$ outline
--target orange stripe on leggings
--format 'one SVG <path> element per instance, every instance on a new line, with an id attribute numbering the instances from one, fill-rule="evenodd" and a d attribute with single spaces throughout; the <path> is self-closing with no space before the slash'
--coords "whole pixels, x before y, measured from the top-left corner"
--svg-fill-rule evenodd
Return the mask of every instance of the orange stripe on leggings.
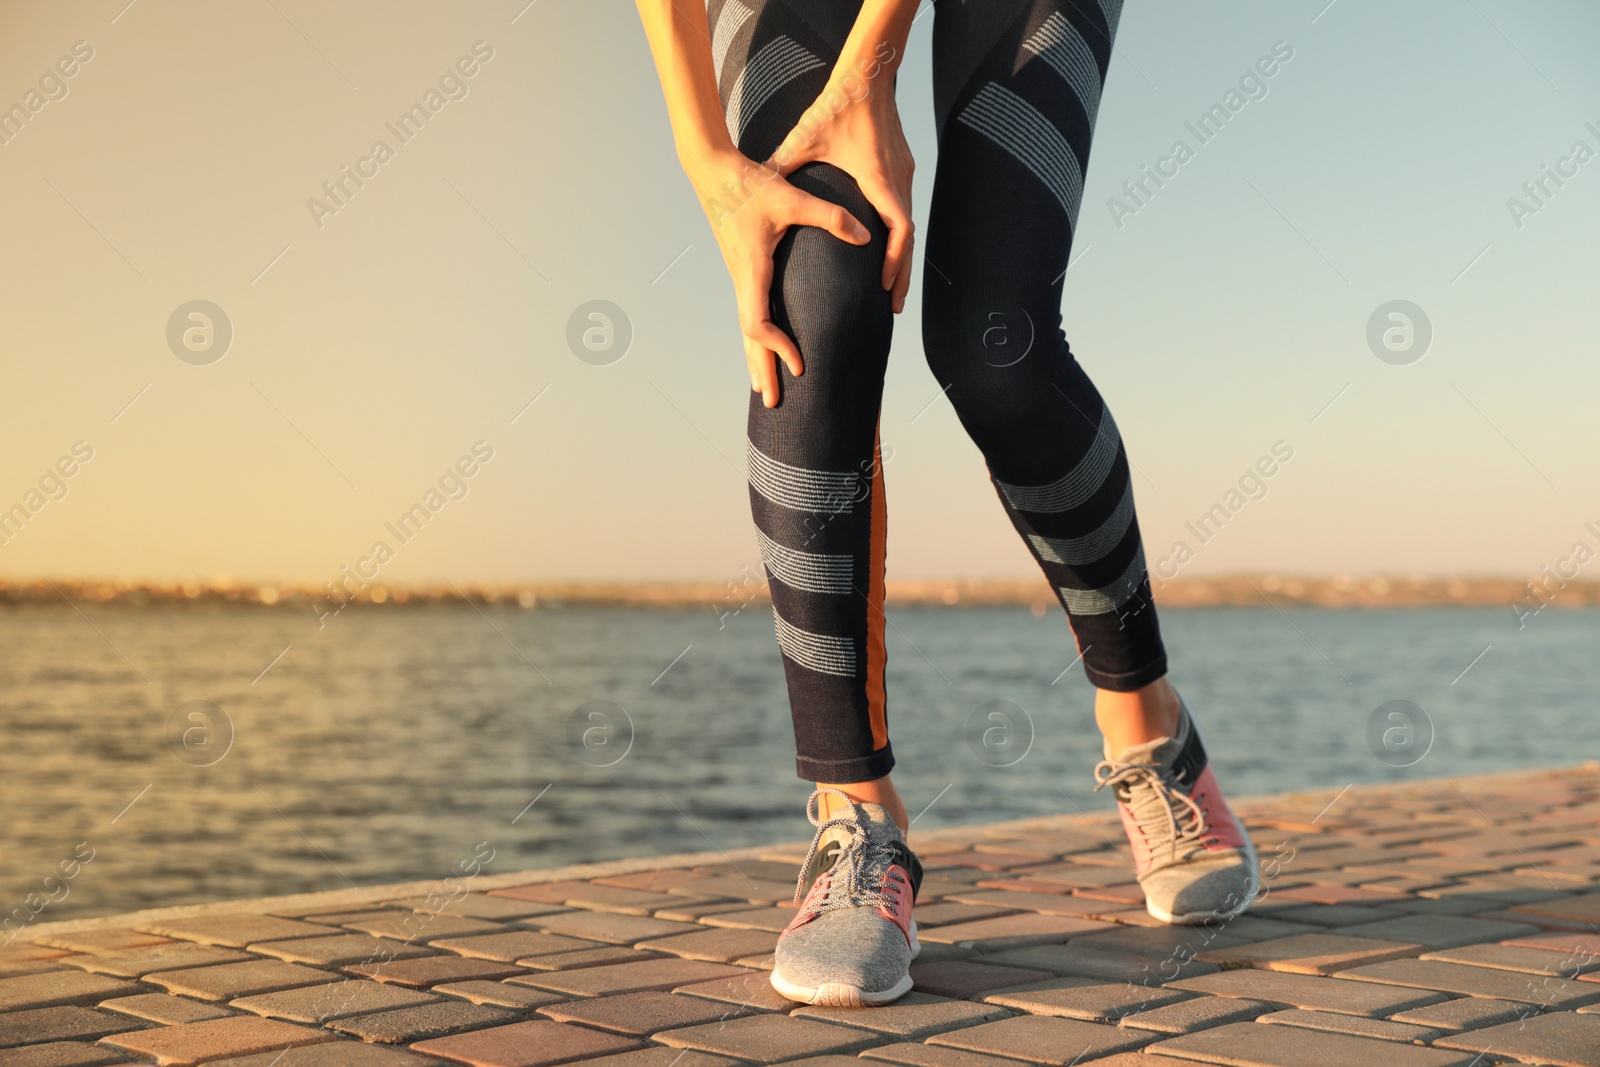
<path id="1" fill-rule="evenodd" d="M 886 507 L 881 451 L 875 427 L 871 494 L 868 603 L 867 662 L 867 698 L 874 751 L 882 750 L 888 743 L 884 670 L 886 658 L 884 602 L 885 597 Z"/>

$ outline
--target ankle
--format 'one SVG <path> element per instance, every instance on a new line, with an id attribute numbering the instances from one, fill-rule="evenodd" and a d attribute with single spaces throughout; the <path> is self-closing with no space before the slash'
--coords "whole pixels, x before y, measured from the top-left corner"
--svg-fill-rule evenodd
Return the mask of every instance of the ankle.
<path id="1" fill-rule="evenodd" d="M 1165 676 L 1137 690 L 1122 692 L 1099 689 L 1096 694 L 1096 721 L 1112 753 L 1119 753 L 1129 747 L 1176 735 L 1179 727 L 1181 706 L 1177 693 Z"/>
<path id="2" fill-rule="evenodd" d="M 884 777 L 866 782 L 839 784 L 817 783 L 816 788 L 836 790 L 845 794 L 858 803 L 873 803 L 883 807 L 904 834 L 909 828 L 909 819 L 903 803 L 890 777 Z M 819 815 L 824 821 L 846 813 L 847 805 L 840 797 L 825 793 L 818 800 Z"/>

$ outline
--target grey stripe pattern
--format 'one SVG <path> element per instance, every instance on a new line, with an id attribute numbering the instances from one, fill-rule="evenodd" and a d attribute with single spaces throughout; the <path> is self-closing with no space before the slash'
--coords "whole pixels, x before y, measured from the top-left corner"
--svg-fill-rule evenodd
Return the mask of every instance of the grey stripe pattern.
<path id="1" fill-rule="evenodd" d="M 753 15 L 751 9 L 737 0 L 728 0 L 719 15 L 712 39 L 712 52 L 716 77 L 720 82 L 727 54 L 736 36 Z"/>
<path id="2" fill-rule="evenodd" d="M 1040 486 L 1016 486 L 996 480 L 996 485 L 1009 504 L 1017 510 L 1044 514 L 1065 512 L 1081 505 L 1099 489 L 1112 469 L 1120 446 L 1120 435 L 1109 408 L 1105 406 L 1096 434 L 1095 442 L 1087 454 L 1064 476 L 1049 484 Z"/>
<path id="3" fill-rule="evenodd" d="M 776 634 L 782 653 L 797 664 L 819 673 L 843 677 L 854 677 L 856 673 L 856 654 L 854 642 L 848 638 L 816 634 L 791 625 L 774 610 Z"/>
<path id="4" fill-rule="evenodd" d="M 771 97 L 797 77 L 824 66 L 823 61 L 786 35 L 779 35 L 770 41 L 748 59 L 731 90 L 726 110 L 726 119 L 730 134 L 737 143 L 755 114 Z"/>
<path id="5" fill-rule="evenodd" d="M 777 505 L 799 511 L 832 514 L 847 514 L 852 512 L 859 479 L 855 473 L 821 471 L 789 465 L 768 456 L 747 439 L 747 455 L 750 483 L 763 497 Z"/>
<path id="6" fill-rule="evenodd" d="M 757 532 L 763 558 L 770 575 L 791 588 L 807 592 L 827 594 L 850 594 L 853 590 L 853 557 L 849 555 L 813 553 L 790 548 L 773 540 L 758 528 Z"/>
<path id="7" fill-rule="evenodd" d="M 1090 564 L 1103 558 L 1123 540 L 1135 517 L 1135 508 L 1131 481 L 1129 480 L 1120 503 L 1099 527 L 1088 534 L 1075 538 L 1050 538 L 1035 534 L 1027 536 L 1041 559 L 1047 562 L 1075 566 Z"/>
<path id="8" fill-rule="evenodd" d="M 1135 594 L 1146 573 L 1146 563 L 1141 545 L 1121 576 L 1110 584 L 1097 589 L 1081 590 L 1060 587 L 1059 591 L 1070 615 L 1093 615 L 1110 613 L 1118 610 Z"/>
<path id="9" fill-rule="evenodd" d="M 1076 156 L 1062 135 L 1046 116 L 1016 93 L 993 82 L 985 84 L 963 110 L 957 120 L 985 136 L 1014 157 L 1039 179 L 1056 198 L 1069 219 L 1076 221 L 1082 188 L 1082 171 Z"/>
<path id="10" fill-rule="evenodd" d="M 1091 125 L 1096 119 L 1101 90 L 1099 69 L 1093 53 L 1077 29 L 1060 12 L 1053 12 L 1042 26 L 1023 43 L 1023 48 L 1039 56 L 1064 80 L 1076 95 Z"/>
<path id="11" fill-rule="evenodd" d="M 1123 4 L 1123 0 L 1100 0 L 1100 5 L 1106 20 L 1107 26 L 1114 36 L 1119 24 L 1120 14 Z"/>

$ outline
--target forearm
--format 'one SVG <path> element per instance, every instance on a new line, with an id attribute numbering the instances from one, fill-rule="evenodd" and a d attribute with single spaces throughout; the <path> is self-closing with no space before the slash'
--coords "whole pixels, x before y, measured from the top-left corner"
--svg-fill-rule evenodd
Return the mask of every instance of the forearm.
<path id="1" fill-rule="evenodd" d="M 709 157 L 735 150 L 724 122 L 711 52 L 704 0 L 636 0 L 663 91 L 679 158 L 686 170 Z"/>
<path id="2" fill-rule="evenodd" d="M 891 78 L 904 58 L 907 37 L 921 0 L 865 0 L 833 70 L 835 80 L 850 73 L 872 79 L 886 75 Z"/>

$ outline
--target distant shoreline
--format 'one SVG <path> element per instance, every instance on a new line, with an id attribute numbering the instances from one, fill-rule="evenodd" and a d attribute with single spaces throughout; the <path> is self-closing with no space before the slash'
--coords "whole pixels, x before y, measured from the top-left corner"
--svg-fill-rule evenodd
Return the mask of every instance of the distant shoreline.
<path id="1" fill-rule="evenodd" d="M 1440 577 L 1381 575 L 1300 576 L 1273 574 L 1238 574 L 1155 582 L 1155 603 L 1164 607 L 1301 606 L 1328 608 L 1501 607 L 1511 609 L 1600 607 L 1600 581 L 1534 582 L 1502 577 Z M 358 592 L 337 591 L 338 598 L 366 605 L 390 607 L 470 603 L 536 610 L 569 607 L 692 608 L 731 613 L 750 605 L 770 603 L 765 583 L 747 573 L 743 582 L 546 582 L 397 587 L 372 584 Z M 107 581 L 40 581 L 0 582 L 0 607 L 88 602 L 135 607 L 157 605 L 219 606 L 234 605 L 276 609 L 327 610 L 340 605 L 330 589 L 226 582 L 153 584 Z M 1043 612 L 1055 601 L 1041 579 L 973 580 L 889 580 L 885 593 L 889 606 L 934 607 L 1026 606 Z"/>

